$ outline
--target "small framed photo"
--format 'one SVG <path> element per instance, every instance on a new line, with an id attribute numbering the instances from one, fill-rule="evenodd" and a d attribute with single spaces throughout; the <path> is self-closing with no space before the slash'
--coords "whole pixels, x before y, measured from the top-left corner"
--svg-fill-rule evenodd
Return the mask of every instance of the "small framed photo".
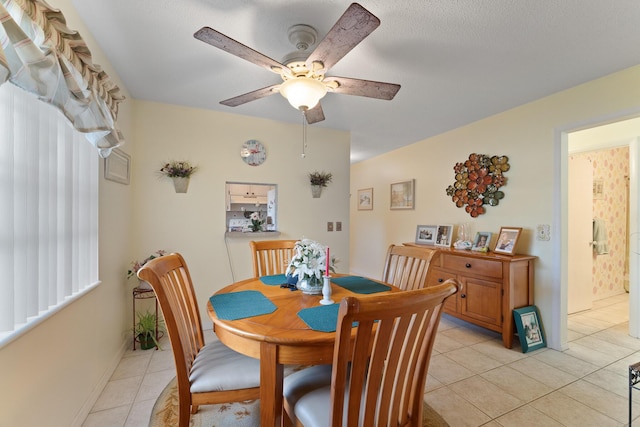
<path id="1" fill-rule="evenodd" d="M 390 209 L 414 209 L 414 186 L 415 180 L 410 180 L 407 181 L 390 184 Z"/>
<path id="2" fill-rule="evenodd" d="M 512 310 L 517 330 L 523 353 L 541 348 L 546 347 L 546 344 L 544 332 L 540 319 L 539 311 L 535 305 Z"/>
<path id="3" fill-rule="evenodd" d="M 604 200 L 604 180 L 602 179 L 594 179 L 593 182 L 593 199 L 596 200 Z"/>
<path id="4" fill-rule="evenodd" d="M 360 210 L 373 210 L 373 188 L 367 188 L 358 190 L 358 194 L 357 209 Z"/>
<path id="5" fill-rule="evenodd" d="M 494 251 L 497 253 L 512 255 L 515 253 L 515 248 L 521 233 L 522 229 L 521 227 L 501 227 L 496 244 Z"/>
<path id="6" fill-rule="evenodd" d="M 104 178 L 108 180 L 120 183 L 128 186 L 130 182 L 130 156 L 122 150 L 116 148 L 112 150 L 111 154 L 104 160 Z"/>
<path id="7" fill-rule="evenodd" d="M 437 227 L 436 225 L 418 225 L 416 233 L 415 243 L 420 244 L 429 244 L 433 245 L 436 241 Z"/>
<path id="8" fill-rule="evenodd" d="M 491 240 L 492 234 L 491 232 L 477 232 L 473 243 L 472 250 L 485 252 L 489 250 L 489 245 Z"/>
<path id="9" fill-rule="evenodd" d="M 451 224 L 446 224 L 444 225 L 438 225 L 437 227 L 436 240 L 434 244 L 437 246 L 441 246 L 450 247 L 452 243 L 453 225 Z"/>

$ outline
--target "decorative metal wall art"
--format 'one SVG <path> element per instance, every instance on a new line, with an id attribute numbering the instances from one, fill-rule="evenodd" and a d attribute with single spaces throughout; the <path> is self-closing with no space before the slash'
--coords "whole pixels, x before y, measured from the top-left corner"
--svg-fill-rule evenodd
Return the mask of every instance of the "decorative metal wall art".
<path id="1" fill-rule="evenodd" d="M 490 157 L 484 154 L 471 153 L 465 162 L 456 164 L 453 169 L 455 173 L 455 182 L 446 188 L 446 193 L 450 196 L 457 207 L 465 207 L 465 211 L 475 218 L 486 212 L 485 205 L 496 206 L 504 196 L 504 192 L 499 189 L 506 184 L 507 179 L 504 175 L 510 168 L 508 156 L 494 156 Z"/>

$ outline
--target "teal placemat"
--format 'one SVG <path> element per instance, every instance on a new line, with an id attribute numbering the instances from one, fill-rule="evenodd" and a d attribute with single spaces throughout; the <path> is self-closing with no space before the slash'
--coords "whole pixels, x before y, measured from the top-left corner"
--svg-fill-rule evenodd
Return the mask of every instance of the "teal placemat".
<path id="1" fill-rule="evenodd" d="M 270 285 L 278 285 L 285 284 L 287 281 L 285 274 L 277 274 L 279 275 L 274 275 L 264 276 L 260 277 L 260 279 L 263 284 Z"/>
<path id="2" fill-rule="evenodd" d="M 277 308 L 271 301 L 258 291 L 243 291 L 221 294 L 210 297 L 210 301 L 219 319 L 224 320 L 234 320 L 271 313 Z"/>
<path id="3" fill-rule="evenodd" d="M 333 332 L 336 330 L 337 318 L 340 303 L 336 303 L 334 304 L 301 309 L 298 313 L 298 317 L 302 319 L 311 329 L 323 332 Z"/>
<path id="4" fill-rule="evenodd" d="M 337 285 L 349 290 L 352 292 L 362 294 L 368 294 L 382 292 L 390 290 L 390 286 L 385 285 L 375 281 L 359 276 L 345 276 L 347 277 L 332 278 L 331 281 Z"/>

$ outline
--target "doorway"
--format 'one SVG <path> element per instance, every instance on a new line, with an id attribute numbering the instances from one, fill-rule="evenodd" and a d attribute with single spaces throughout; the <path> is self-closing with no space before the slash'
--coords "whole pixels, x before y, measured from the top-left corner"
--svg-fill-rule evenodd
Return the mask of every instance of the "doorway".
<path id="1" fill-rule="evenodd" d="M 569 198 L 568 215 L 570 219 L 568 226 L 568 314 L 589 310 L 599 300 L 626 293 L 628 279 L 629 253 L 628 249 L 629 237 L 628 225 L 629 199 L 629 141 L 604 141 L 596 147 L 589 146 L 586 152 L 579 143 L 590 137 L 581 133 L 594 131 L 590 130 L 569 134 Z"/>
<path id="2" fill-rule="evenodd" d="M 625 139 L 629 141 L 630 177 L 629 193 L 630 209 L 629 233 L 630 237 L 629 286 L 629 332 L 631 336 L 638 337 L 640 333 L 639 316 L 640 301 L 638 279 L 638 272 L 640 264 L 640 255 L 638 233 L 640 229 L 640 220 L 638 216 L 639 192 L 638 183 L 638 166 L 640 162 L 640 152 L 638 148 L 640 137 L 640 107 L 613 117 L 595 119 L 555 130 L 555 151 L 558 168 L 556 170 L 556 183 L 554 187 L 554 226 L 559 230 L 560 240 L 554 241 L 553 250 L 556 255 L 552 267 L 558 280 L 552 308 L 552 337 L 549 341 L 549 347 L 560 350 L 567 349 L 567 316 L 568 280 L 567 268 L 568 258 L 568 230 L 569 212 L 567 200 L 568 196 L 568 140 L 571 133 L 592 128 L 594 132 L 615 129 L 621 132 L 619 138 L 609 137 L 600 140 L 619 141 Z"/>

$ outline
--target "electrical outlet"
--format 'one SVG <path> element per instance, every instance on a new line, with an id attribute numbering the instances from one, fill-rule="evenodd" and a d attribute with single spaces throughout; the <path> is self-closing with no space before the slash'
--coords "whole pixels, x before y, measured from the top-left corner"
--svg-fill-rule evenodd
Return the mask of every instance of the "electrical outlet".
<path id="1" fill-rule="evenodd" d="M 337 223 L 336 221 L 336 231 L 342 231 L 342 222 L 338 221 Z"/>
<path id="2" fill-rule="evenodd" d="M 546 224 L 538 224 L 536 228 L 536 239 L 539 241 L 549 241 L 550 239 L 550 225 Z"/>
<path id="3" fill-rule="evenodd" d="M 334 229 L 333 222 L 327 222 L 327 230 L 328 232 L 332 232 Z"/>

